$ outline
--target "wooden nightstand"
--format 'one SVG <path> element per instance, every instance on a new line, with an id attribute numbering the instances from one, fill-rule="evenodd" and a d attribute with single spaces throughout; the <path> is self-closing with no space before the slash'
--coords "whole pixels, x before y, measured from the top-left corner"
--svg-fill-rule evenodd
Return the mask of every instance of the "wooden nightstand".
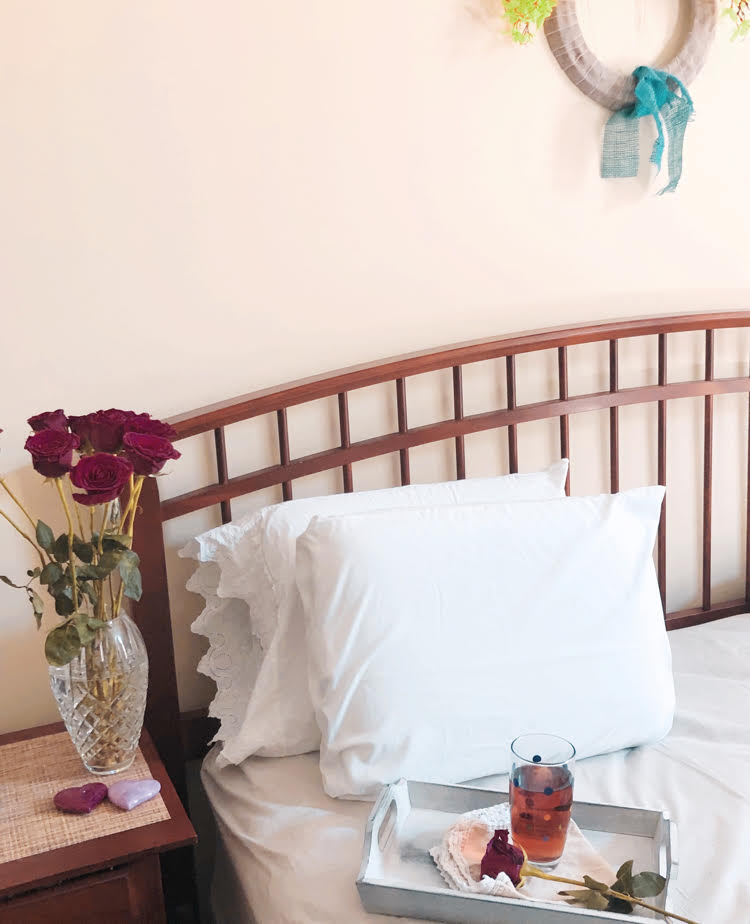
<path id="1" fill-rule="evenodd" d="M 97 811 L 120 811 L 103 804 L 90 815 L 65 817 L 85 820 L 88 839 L 0 863 L 0 924 L 90 924 L 95 921 L 104 924 L 155 924 L 166 921 L 159 854 L 196 843 L 197 837 L 148 735 L 144 730 L 140 747 L 149 775 L 160 781 L 162 802 L 141 815 L 148 823 L 100 836 L 90 834 L 96 831 Z M 38 841 L 48 825 L 56 826 L 57 818 L 50 810 L 49 782 L 39 781 L 30 750 L 14 769 L 0 778 L 0 829 L 11 830 L 22 840 L 26 830 Z M 68 749 L 72 747 L 60 723 L 0 736 L 0 749 L 23 741 L 39 747 L 47 766 L 58 750 L 69 759 Z M 18 800 L 27 800 L 33 788 L 38 807 L 13 815 Z M 107 777 L 88 776 L 82 768 L 83 782 L 96 781 L 107 783 Z M 109 818 L 111 827 L 119 823 L 114 816 L 100 816 L 103 824 Z M 132 816 L 121 824 L 136 824 L 139 819 L 132 813 L 124 813 Z M 18 748 L 4 753 L 16 755 Z"/>

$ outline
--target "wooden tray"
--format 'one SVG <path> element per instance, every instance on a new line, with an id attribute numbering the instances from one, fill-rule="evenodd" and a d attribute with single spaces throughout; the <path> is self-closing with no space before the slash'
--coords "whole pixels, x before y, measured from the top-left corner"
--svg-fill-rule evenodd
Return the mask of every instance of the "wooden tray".
<path id="1" fill-rule="evenodd" d="M 435 784 L 403 780 L 384 787 L 374 805 L 365 832 L 363 858 L 357 884 L 362 904 L 368 912 L 456 924 L 593 924 L 597 921 L 648 922 L 662 918 L 648 911 L 626 915 L 578 908 L 563 903 L 535 902 L 461 893 L 447 887 L 428 851 L 440 842 L 446 829 L 463 813 L 509 801 L 507 793 L 464 786 Z M 625 859 L 633 859 L 635 870 L 655 870 L 667 879 L 666 889 L 649 903 L 665 908 L 670 884 L 676 876 L 675 827 L 666 812 L 574 801 L 572 816 L 590 842 L 615 870 Z"/>

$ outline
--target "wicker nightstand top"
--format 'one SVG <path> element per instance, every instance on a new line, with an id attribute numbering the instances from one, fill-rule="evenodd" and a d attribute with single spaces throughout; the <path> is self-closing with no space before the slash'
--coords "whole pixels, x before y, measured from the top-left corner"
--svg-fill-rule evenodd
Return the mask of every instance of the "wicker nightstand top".
<path id="1" fill-rule="evenodd" d="M 148 854 L 169 850 L 195 842 L 195 833 L 148 735 L 144 732 L 136 761 L 130 769 L 110 777 L 98 777 L 86 772 L 61 724 L 0 736 L 0 896 L 39 886 Z M 57 812 L 51 798 L 60 789 L 88 782 L 147 777 L 157 778 L 162 786 L 161 795 L 127 813 L 105 801 L 89 815 L 75 816 Z"/>
<path id="2" fill-rule="evenodd" d="M 151 777 L 151 772 L 139 748 L 132 768 L 120 773 L 104 777 L 87 773 L 66 732 L 14 742 L 0 747 L 0 863 L 14 860 L 99 837 L 166 820 L 170 817 L 161 795 L 129 812 L 122 811 L 106 800 L 88 815 L 74 815 L 62 813 L 55 808 L 52 801 L 54 794 L 62 789 L 102 781 L 106 786 L 120 779 L 142 779 Z"/>

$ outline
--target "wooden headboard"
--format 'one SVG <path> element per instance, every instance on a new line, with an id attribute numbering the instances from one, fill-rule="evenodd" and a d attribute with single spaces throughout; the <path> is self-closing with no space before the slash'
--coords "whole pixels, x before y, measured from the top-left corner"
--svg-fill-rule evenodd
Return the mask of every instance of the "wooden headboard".
<path id="1" fill-rule="evenodd" d="M 151 667 L 146 724 L 176 785 L 184 796 L 184 750 L 177 692 L 163 530 L 163 522 L 218 504 L 224 523 L 232 519 L 232 499 L 279 484 L 285 501 L 292 498 L 296 478 L 340 468 L 343 492 L 354 491 L 352 463 L 398 451 L 401 483 L 410 483 L 410 448 L 451 439 L 455 448 L 455 476 L 461 480 L 466 474 L 465 435 L 507 427 L 509 471 L 519 471 L 517 428 L 526 422 L 559 418 L 560 455 L 576 462 L 569 438 L 569 415 L 609 408 L 609 479 L 611 492 L 620 490 L 620 407 L 656 403 L 658 410 L 656 445 L 658 482 L 667 485 L 667 401 L 680 398 L 703 398 L 702 578 L 700 606 L 666 615 L 668 629 L 688 626 L 746 611 L 750 600 L 750 531 L 745 548 L 745 597 L 713 605 L 711 573 L 713 429 L 713 398 L 718 394 L 750 393 L 750 375 L 719 379 L 714 376 L 714 331 L 750 327 L 750 312 L 742 311 L 637 319 L 545 330 L 464 343 L 365 364 L 249 394 L 180 415 L 170 421 L 181 439 L 204 433 L 214 433 L 217 481 L 170 499 L 160 500 L 157 479 L 148 479 L 142 494 L 142 515 L 136 547 L 141 557 L 144 592 L 134 614 L 147 642 Z M 232 478 L 228 477 L 225 427 L 269 413 L 277 415 L 279 463 Z M 287 408 L 331 397 L 337 398 L 340 446 L 298 458 L 290 458 Z M 393 382 L 397 408 L 398 431 L 360 441 L 351 441 L 348 395 L 353 389 Z M 410 376 L 440 370 L 452 370 L 453 412 L 449 419 L 412 428 L 408 424 L 407 380 Z M 504 359 L 508 406 L 471 415 L 464 414 L 462 370 L 467 364 Z M 520 405 L 516 399 L 516 356 L 546 350 L 557 351 L 558 397 L 540 402 Z M 569 396 L 568 346 L 608 342 L 608 390 Z M 657 383 L 620 389 L 617 348 L 621 339 L 653 336 L 658 342 Z M 669 334 L 698 331 L 705 335 L 705 361 L 700 378 L 676 382 L 668 381 L 667 344 Z M 667 505 L 665 501 L 657 541 L 657 573 L 663 603 L 667 592 L 666 543 Z"/>

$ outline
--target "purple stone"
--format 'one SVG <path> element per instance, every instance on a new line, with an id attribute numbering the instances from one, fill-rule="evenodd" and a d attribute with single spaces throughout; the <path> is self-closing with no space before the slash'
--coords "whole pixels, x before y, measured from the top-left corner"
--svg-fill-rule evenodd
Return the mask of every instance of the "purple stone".
<path id="1" fill-rule="evenodd" d="M 123 810 L 129 811 L 139 805 L 155 797 L 160 791 L 161 785 L 156 779 L 143 779 L 139 780 L 122 780 L 109 785 L 108 796 L 109 800 Z"/>
<path id="2" fill-rule="evenodd" d="M 64 789 L 55 794 L 53 801 L 56 808 L 64 812 L 78 814 L 88 814 L 101 803 L 108 793 L 108 787 L 101 783 L 90 783 L 83 786 Z"/>

